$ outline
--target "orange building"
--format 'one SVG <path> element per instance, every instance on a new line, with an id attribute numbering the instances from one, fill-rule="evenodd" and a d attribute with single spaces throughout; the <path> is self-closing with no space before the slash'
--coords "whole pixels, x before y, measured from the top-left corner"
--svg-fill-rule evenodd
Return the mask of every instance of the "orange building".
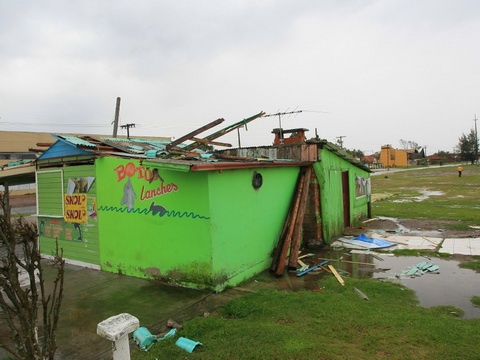
<path id="1" fill-rule="evenodd" d="M 408 154 L 407 150 L 401 149 L 395 149 L 390 145 L 386 145 L 381 147 L 380 159 L 379 162 L 382 163 L 385 168 L 396 167 L 408 166 Z"/>

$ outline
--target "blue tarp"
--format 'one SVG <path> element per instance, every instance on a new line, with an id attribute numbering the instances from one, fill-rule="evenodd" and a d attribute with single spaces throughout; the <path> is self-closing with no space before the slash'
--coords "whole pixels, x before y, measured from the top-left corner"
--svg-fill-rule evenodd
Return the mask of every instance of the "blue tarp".
<path id="1" fill-rule="evenodd" d="M 350 244 L 359 246 L 364 248 L 373 249 L 377 249 L 390 247 L 396 245 L 396 243 L 393 243 L 386 240 L 374 238 L 369 238 L 368 236 L 364 235 L 360 235 L 350 240 L 344 239 L 340 240 L 343 242 Z"/>

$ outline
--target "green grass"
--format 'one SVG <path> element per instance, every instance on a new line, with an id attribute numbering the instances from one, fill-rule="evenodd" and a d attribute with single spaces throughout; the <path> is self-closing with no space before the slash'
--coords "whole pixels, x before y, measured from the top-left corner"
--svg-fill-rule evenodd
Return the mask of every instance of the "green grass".
<path id="1" fill-rule="evenodd" d="M 436 251 L 419 249 L 396 249 L 391 252 L 396 256 L 422 256 L 431 257 L 444 258 L 448 258 L 452 257 L 452 255 L 447 253 L 440 253 Z"/>
<path id="2" fill-rule="evenodd" d="M 479 359 L 480 319 L 462 319 L 463 310 L 448 305 L 426 308 L 419 307 L 414 292 L 397 284 L 370 279 L 346 278 L 346 286 L 341 286 L 334 277 L 328 277 L 318 285 L 325 292 L 264 290 L 246 295 L 231 301 L 217 312 L 208 317 L 198 317 L 186 322 L 175 338 L 156 343 L 147 353 L 136 349 L 132 350 L 132 360 L 154 359 L 329 359 L 429 359 Z M 467 230 L 470 225 L 480 225 L 480 204 L 478 200 L 478 189 L 480 182 L 480 166 L 464 166 L 464 174 L 460 179 L 455 167 L 432 168 L 394 173 L 372 177 L 373 194 L 379 195 L 380 200 L 371 204 L 374 216 L 435 220 L 445 229 Z M 174 344 L 180 335 L 203 343 L 191 355 Z M 416 250 L 395 255 L 413 255 L 442 256 L 435 253 Z M 461 265 L 480 271 L 480 257 Z M 439 193 L 421 201 L 415 198 L 421 195 L 423 190 Z M 355 286 L 369 297 L 368 301 L 361 298 L 353 291 Z M 480 297 L 474 296 L 470 301 L 480 307 Z M 259 277 L 253 280 L 268 283 L 270 279 Z"/>
<path id="3" fill-rule="evenodd" d="M 478 200 L 478 187 L 480 183 L 480 166 L 474 165 L 466 165 L 463 174 L 460 179 L 455 167 L 449 167 L 430 168 L 389 173 L 385 175 L 372 176 L 372 195 L 380 199 L 372 203 L 372 211 L 375 216 L 383 216 L 399 218 L 432 219 L 446 221 L 446 226 L 456 230 L 467 230 L 469 225 L 480 225 L 480 204 Z M 422 200 L 423 191 L 435 192 L 436 194 Z"/>
<path id="4" fill-rule="evenodd" d="M 474 270 L 477 272 L 480 272 L 480 260 L 476 260 L 478 261 L 471 261 L 463 262 L 459 264 L 459 267 Z"/>
<path id="5" fill-rule="evenodd" d="M 480 319 L 457 319 L 463 312 L 449 305 L 427 309 L 419 307 L 413 292 L 397 284 L 369 280 L 349 279 L 344 288 L 332 277 L 321 282 L 326 291 L 321 293 L 305 291 L 300 292 L 265 290 L 233 300 L 218 313 L 206 318 L 200 317 L 184 323 L 184 329 L 179 331 L 176 338 L 156 343 L 148 352 L 133 351 L 132 359 L 276 359 L 445 359 L 478 359 L 478 342 L 480 335 Z M 203 343 L 191 355 L 174 345 L 180 335 Z M 368 301 L 361 298 L 353 291 L 356 286 L 369 297 Z"/>

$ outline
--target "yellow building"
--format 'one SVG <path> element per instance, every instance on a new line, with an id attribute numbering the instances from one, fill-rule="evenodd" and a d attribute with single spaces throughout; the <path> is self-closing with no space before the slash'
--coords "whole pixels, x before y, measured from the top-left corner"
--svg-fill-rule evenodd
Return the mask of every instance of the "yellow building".
<path id="1" fill-rule="evenodd" d="M 381 150 L 379 162 L 382 163 L 385 168 L 395 167 L 399 167 L 408 166 L 408 154 L 407 150 L 401 149 L 396 149 L 389 145 L 381 146 Z"/>

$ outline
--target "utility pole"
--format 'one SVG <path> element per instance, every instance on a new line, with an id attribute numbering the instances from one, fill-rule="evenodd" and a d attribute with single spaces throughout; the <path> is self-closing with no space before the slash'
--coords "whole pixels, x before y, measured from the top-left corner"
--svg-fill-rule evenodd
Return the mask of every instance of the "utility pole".
<path id="1" fill-rule="evenodd" d="M 128 140 L 130 138 L 129 133 L 129 128 L 131 127 L 135 127 L 135 124 L 133 123 L 129 123 L 131 124 L 122 125 L 121 127 L 122 129 L 126 128 L 127 130 L 127 136 Z"/>
<path id="2" fill-rule="evenodd" d="M 473 120 L 475 123 L 475 156 L 475 163 L 478 164 L 478 139 L 477 126 L 477 122 L 476 113 Z"/>
<path id="3" fill-rule="evenodd" d="M 114 121 L 113 134 L 113 138 L 116 138 L 117 136 L 118 124 L 119 120 L 120 102 L 121 101 L 120 97 L 117 97 L 116 104 L 115 117 Z"/>
<path id="4" fill-rule="evenodd" d="M 343 149 L 343 138 L 347 137 L 345 136 L 338 136 L 337 138 L 337 142 L 342 149 Z"/>

